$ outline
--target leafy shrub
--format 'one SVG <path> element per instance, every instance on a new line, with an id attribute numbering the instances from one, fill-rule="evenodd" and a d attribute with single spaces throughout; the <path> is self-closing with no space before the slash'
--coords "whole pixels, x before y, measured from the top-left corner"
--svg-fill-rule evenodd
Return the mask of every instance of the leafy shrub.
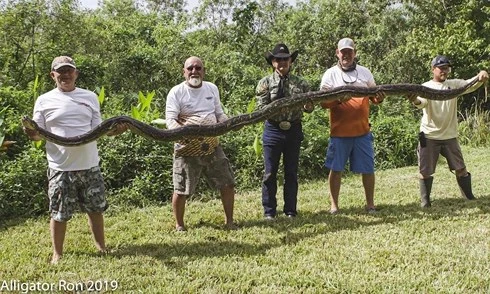
<path id="1" fill-rule="evenodd" d="M 472 112 L 468 112 L 459 124 L 459 140 L 460 144 L 476 147 L 489 146 L 490 144 L 490 111 L 480 111 L 476 110 Z"/>
<path id="2" fill-rule="evenodd" d="M 172 186 L 172 166 L 173 146 L 173 142 L 159 142 L 147 139 L 127 132 L 115 138 L 107 137 L 101 139 L 99 145 L 99 151 L 101 159 L 101 167 L 107 184 L 107 188 L 111 190 L 117 190 L 126 187 L 132 189 L 131 194 L 140 193 L 140 196 L 146 198 L 151 201 L 166 201 L 173 191 Z"/>
<path id="3" fill-rule="evenodd" d="M 226 155 L 228 158 L 234 172 L 236 185 L 238 189 L 253 189 L 258 187 L 261 185 L 262 173 L 264 168 L 261 153 L 258 157 L 253 148 L 253 143 L 256 135 L 260 132 L 260 128 L 257 124 L 253 126 L 248 126 L 236 132 L 232 132 L 220 137 L 220 142 Z"/>
<path id="4" fill-rule="evenodd" d="M 15 160 L 9 160 L 2 158 L 0 173 L 0 219 L 4 219 L 13 216 L 29 216 L 38 215 L 46 211 L 48 207 L 47 194 L 47 179 L 46 175 L 47 163 L 44 151 L 33 148 L 29 148 L 17 156 Z"/>
<path id="5" fill-rule="evenodd" d="M 32 97 L 32 93 L 27 90 L 17 90 L 12 87 L 0 87 L 0 109 L 4 109 L 3 114 L 4 120 L 2 126 L 3 133 L 5 136 L 5 140 L 16 141 L 16 143 L 9 148 L 6 154 L 8 158 L 13 159 L 18 153 L 22 151 L 23 146 L 30 146 L 30 141 L 27 136 L 23 132 L 21 126 L 21 116 L 26 115 L 31 116 L 34 103 Z"/>
<path id="6" fill-rule="evenodd" d="M 326 173 L 324 166 L 326 151 L 330 134 L 329 120 L 328 115 L 329 111 L 321 109 L 316 105 L 316 110 L 310 114 L 304 114 L 303 121 L 303 130 L 305 139 L 302 143 L 300 155 L 300 160 L 299 177 L 302 178 L 311 179 L 325 177 Z"/>
<path id="7" fill-rule="evenodd" d="M 382 169 L 394 168 L 413 165 L 417 165 L 417 157 L 416 150 L 418 142 L 417 135 L 419 131 L 419 121 L 410 116 L 388 116 L 378 115 L 374 121 L 371 129 L 374 136 L 375 160 L 375 164 L 377 168 Z"/>

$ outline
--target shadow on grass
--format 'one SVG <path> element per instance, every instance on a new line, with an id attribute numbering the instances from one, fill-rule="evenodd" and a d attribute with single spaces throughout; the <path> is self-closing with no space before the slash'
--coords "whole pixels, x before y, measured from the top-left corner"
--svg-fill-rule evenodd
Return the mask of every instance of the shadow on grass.
<path id="1" fill-rule="evenodd" d="M 24 223 L 27 220 L 24 218 L 18 218 L 14 219 L 0 220 L 0 231 L 4 231 L 5 230 L 9 227 L 16 226 Z"/>
<path id="2" fill-rule="evenodd" d="M 42 219 L 47 219 L 46 216 L 36 216 L 34 217 L 20 217 L 9 219 L 0 219 L 0 232 L 1 232 L 8 229 L 9 227 L 13 227 L 21 225 L 29 221 L 36 221 Z"/>
<path id="3" fill-rule="evenodd" d="M 332 215 L 326 210 L 314 213 L 312 212 L 302 212 L 296 219 L 288 219 L 284 217 L 280 217 L 272 221 L 260 219 L 256 220 L 245 221 L 240 224 L 244 227 L 263 226 L 272 227 L 279 231 L 286 231 L 293 227 L 300 227 L 309 224 L 313 225 L 323 223 L 329 226 L 334 225 L 333 231 L 355 228 L 362 226 L 366 226 L 375 225 L 379 223 L 392 223 L 409 219 L 417 219 L 428 218 L 435 220 L 456 214 L 456 212 L 475 208 L 479 208 L 479 214 L 486 214 L 490 213 L 490 195 L 479 196 L 476 201 L 471 201 L 461 198 L 454 198 L 436 199 L 432 201 L 432 208 L 422 209 L 418 202 L 404 205 L 397 204 L 377 205 L 377 213 L 369 214 L 359 207 L 352 207 L 340 210 L 338 214 Z M 357 216 L 369 217 L 367 221 L 363 221 L 362 218 L 354 218 Z"/>
<path id="4" fill-rule="evenodd" d="M 303 212 L 298 217 L 291 219 L 284 217 L 279 217 L 272 221 L 263 219 L 245 220 L 239 223 L 241 229 L 234 231 L 220 231 L 219 235 L 199 237 L 207 241 L 191 242 L 186 243 L 178 240 L 174 244 L 154 243 L 135 245 L 125 245 L 114 250 L 108 255 L 119 258 L 142 255 L 152 257 L 163 262 L 168 266 L 177 267 L 185 266 L 188 262 L 204 257 L 237 256 L 246 256 L 265 255 L 269 250 L 286 245 L 293 245 L 305 239 L 338 231 L 355 230 L 382 224 L 392 224 L 411 219 L 425 219 L 436 220 L 452 216 L 467 210 L 473 210 L 468 214 L 490 214 L 490 195 L 480 196 L 477 201 L 470 201 L 460 198 L 442 199 L 433 201 L 432 207 L 428 209 L 421 209 L 418 203 L 403 205 L 392 204 L 379 206 L 379 211 L 374 214 L 369 214 L 360 208 L 348 208 L 335 215 L 331 215 L 328 211 L 312 212 Z M 277 238 L 275 239 L 269 235 L 270 240 L 264 243 L 252 243 L 224 240 L 223 235 L 229 233 L 235 236 L 248 228 L 270 228 L 276 231 Z M 190 229 L 201 227 L 208 227 L 218 230 L 223 230 L 222 226 L 205 222 L 201 222 Z M 176 237 L 180 234 L 187 234 L 192 232 L 176 233 Z M 474 212 L 475 207 L 478 212 Z"/>
<path id="5" fill-rule="evenodd" d="M 141 255 L 155 258 L 164 262 L 168 265 L 183 266 L 191 260 L 207 257 L 228 256 L 238 255 L 241 256 L 252 256 L 259 255 L 277 246 L 277 244 L 253 244 L 241 242 L 208 239 L 206 242 L 195 242 L 184 244 L 178 242 L 172 244 L 150 243 L 138 245 L 129 245 L 115 250 L 107 255 L 118 258 L 122 258 L 126 256 L 136 256 Z M 79 254 L 88 254 L 80 252 Z"/>

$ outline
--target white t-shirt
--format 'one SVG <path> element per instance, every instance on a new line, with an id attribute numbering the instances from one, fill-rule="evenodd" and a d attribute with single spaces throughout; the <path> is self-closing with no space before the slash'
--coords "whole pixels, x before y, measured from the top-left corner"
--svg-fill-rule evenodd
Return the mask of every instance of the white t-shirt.
<path id="1" fill-rule="evenodd" d="M 221 106 L 219 92 L 217 86 L 209 82 L 203 81 L 202 86 L 198 88 L 194 88 L 190 87 L 184 82 L 173 87 L 168 93 L 166 103 L 166 110 L 165 115 L 167 126 L 170 129 L 176 128 L 182 126 L 176 122 L 179 121 L 184 121 L 189 122 L 186 124 L 213 124 L 228 119 Z"/>
<path id="2" fill-rule="evenodd" d="M 426 137 L 435 140 L 445 140 L 458 137 L 457 99 L 456 98 L 440 101 L 427 99 L 420 97 L 417 98 L 421 101 L 421 104 L 415 106 L 420 109 L 423 109 L 423 115 L 421 121 L 420 131 L 425 133 Z M 440 90 L 453 89 L 463 87 L 472 80 L 452 79 L 441 83 L 432 80 L 424 83 L 422 85 L 430 88 Z M 469 93 L 477 89 L 482 83 L 477 83 L 468 89 L 464 94 Z"/>
<path id="3" fill-rule="evenodd" d="M 347 72 L 342 71 L 339 66 L 334 66 L 328 69 L 327 70 L 322 77 L 320 88 L 321 90 L 325 86 L 331 88 L 347 85 L 362 87 L 371 87 L 376 86 L 373 76 L 369 69 L 360 65 L 356 65 L 355 70 Z"/>
<path id="4" fill-rule="evenodd" d="M 90 91 L 78 88 L 70 92 L 63 92 L 56 88 L 38 97 L 34 106 L 33 119 L 39 126 L 57 135 L 65 137 L 71 137 L 85 134 L 91 130 L 102 122 L 99 103 L 96 94 Z M 67 147 L 58 145 L 47 141 L 46 146 L 47 158 L 49 167 L 56 170 L 67 171 L 86 170 L 99 165 L 99 159 L 97 145 L 95 141 L 81 146 Z"/>

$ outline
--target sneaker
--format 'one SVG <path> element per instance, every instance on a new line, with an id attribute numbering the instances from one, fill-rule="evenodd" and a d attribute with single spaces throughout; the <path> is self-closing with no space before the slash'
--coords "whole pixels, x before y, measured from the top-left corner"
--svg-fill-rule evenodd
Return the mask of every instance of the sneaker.
<path id="1" fill-rule="evenodd" d="M 332 215 L 335 215 L 339 213 L 339 210 L 337 209 L 332 209 L 328 212 Z"/>
<path id="2" fill-rule="evenodd" d="M 267 220 L 269 220 L 270 221 L 275 219 L 275 216 L 273 215 L 264 215 L 264 219 Z"/>

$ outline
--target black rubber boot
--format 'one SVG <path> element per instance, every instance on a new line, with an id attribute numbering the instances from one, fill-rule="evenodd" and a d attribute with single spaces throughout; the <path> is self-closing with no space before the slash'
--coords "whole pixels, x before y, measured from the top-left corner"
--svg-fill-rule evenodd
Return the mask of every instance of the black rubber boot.
<path id="1" fill-rule="evenodd" d="M 468 171 L 468 175 L 464 177 L 457 177 L 457 181 L 461 191 L 463 197 L 467 198 L 468 200 L 472 200 L 476 199 L 472 192 L 471 175 Z"/>
<path id="2" fill-rule="evenodd" d="M 433 177 L 429 177 L 429 178 L 419 180 L 420 186 L 421 206 L 423 208 L 427 208 L 431 206 L 430 198 L 431 188 L 432 190 Z"/>

